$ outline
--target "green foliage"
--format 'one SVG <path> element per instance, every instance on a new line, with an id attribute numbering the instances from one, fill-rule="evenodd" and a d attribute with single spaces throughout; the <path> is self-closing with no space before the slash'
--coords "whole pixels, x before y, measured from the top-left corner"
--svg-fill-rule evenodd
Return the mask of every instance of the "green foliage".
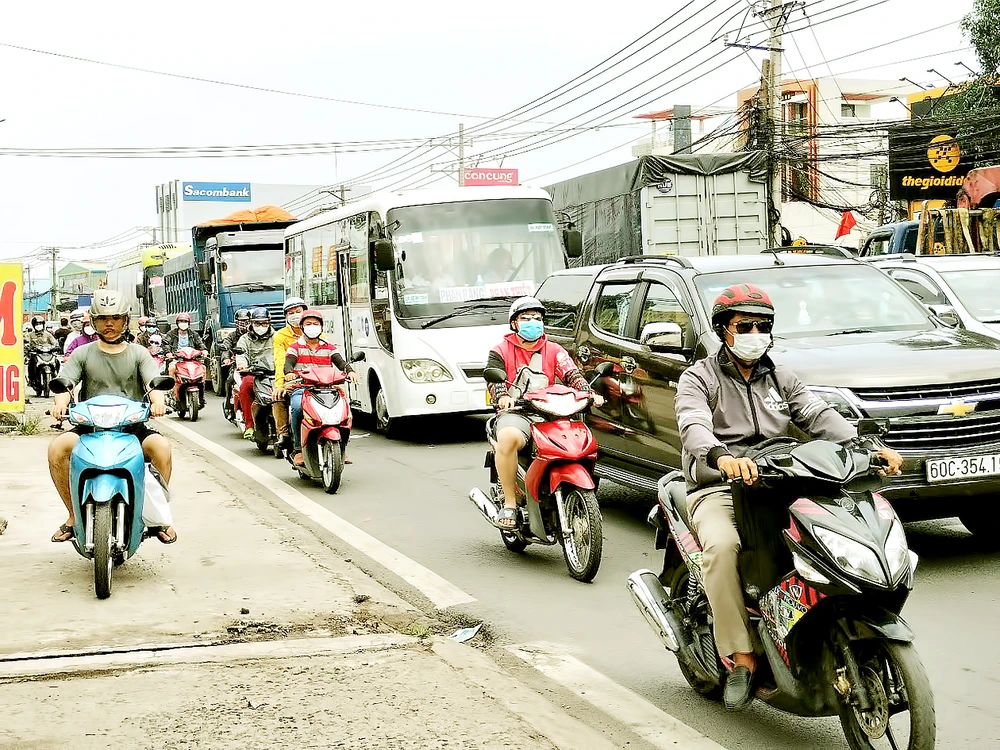
<path id="1" fill-rule="evenodd" d="M 1000 73 L 1000 0 L 974 0 L 973 10 L 962 19 L 960 26 L 964 36 L 970 41 L 976 52 L 981 67 L 981 77 L 992 79 Z"/>

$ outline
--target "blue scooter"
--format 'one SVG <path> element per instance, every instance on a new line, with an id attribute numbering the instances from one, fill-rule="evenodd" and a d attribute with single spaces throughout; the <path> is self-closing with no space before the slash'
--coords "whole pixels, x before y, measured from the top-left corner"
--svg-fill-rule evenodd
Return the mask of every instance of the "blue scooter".
<path id="1" fill-rule="evenodd" d="M 91 427 L 95 431 L 81 435 L 70 456 L 70 487 L 75 521 L 73 543 L 76 549 L 83 557 L 94 560 L 95 591 L 99 600 L 111 596 L 113 568 L 135 554 L 146 535 L 142 515 L 144 494 L 145 460 L 141 444 L 135 435 L 124 432 L 122 428 L 146 422 L 150 416 L 149 404 L 104 394 L 70 406 L 67 419 L 72 425 Z M 151 389 L 165 391 L 173 389 L 174 381 L 168 377 L 157 377 L 151 383 Z M 49 384 L 53 393 L 65 393 L 71 385 L 58 377 Z"/>

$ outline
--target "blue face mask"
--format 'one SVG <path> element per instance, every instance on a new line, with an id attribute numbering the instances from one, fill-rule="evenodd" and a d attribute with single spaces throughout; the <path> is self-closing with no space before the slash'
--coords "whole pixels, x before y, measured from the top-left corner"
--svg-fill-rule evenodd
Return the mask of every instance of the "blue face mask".
<path id="1" fill-rule="evenodd" d="M 518 324 L 518 332 L 521 338 L 527 341 L 532 342 L 536 341 L 544 334 L 544 328 L 542 320 L 528 320 L 522 321 Z"/>

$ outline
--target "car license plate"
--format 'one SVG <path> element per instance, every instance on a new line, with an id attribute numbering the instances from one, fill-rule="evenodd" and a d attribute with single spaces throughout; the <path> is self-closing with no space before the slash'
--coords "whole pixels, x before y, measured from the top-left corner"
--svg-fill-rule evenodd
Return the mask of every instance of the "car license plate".
<path id="1" fill-rule="evenodd" d="M 965 457 L 959 458 L 927 460 L 925 464 L 927 482 L 937 482 L 1000 475 L 1000 453 L 990 455 Z"/>

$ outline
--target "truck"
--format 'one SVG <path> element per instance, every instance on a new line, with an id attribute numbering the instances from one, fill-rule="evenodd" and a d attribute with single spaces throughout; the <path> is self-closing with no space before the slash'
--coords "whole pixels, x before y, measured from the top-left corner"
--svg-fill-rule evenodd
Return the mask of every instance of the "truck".
<path id="1" fill-rule="evenodd" d="M 225 337 L 235 329 L 234 316 L 237 309 L 263 307 L 269 310 L 273 324 L 281 323 L 284 294 L 283 241 L 284 229 L 298 221 L 294 216 L 275 206 L 263 206 L 256 209 L 242 211 L 192 227 L 191 251 L 166 260 L 164 264 L 164 287 L 167 314 L 158 318 L 158 325 L 170 327 L 177 313 L 186 312 L 192 316 L 192 329 L 200 332 L 209 351 L 208 376 L 216 393 L 221 395 L 224 388 L 220 347 Z"/>
<path id="2" fill-rule="evenodd" d="M 758 254 L 768 248 L 767 221 L 767 187 L 764 180 L 765 155 L 759 151 L 734 153 L 645 156 L 621 165 L 560 182 L 545 188 L 561 221 L 582 232 L 585 247 L 579 265 L 614 262 L 623 257 L 643 255 L 698 256 L 741 254 Z"/>

